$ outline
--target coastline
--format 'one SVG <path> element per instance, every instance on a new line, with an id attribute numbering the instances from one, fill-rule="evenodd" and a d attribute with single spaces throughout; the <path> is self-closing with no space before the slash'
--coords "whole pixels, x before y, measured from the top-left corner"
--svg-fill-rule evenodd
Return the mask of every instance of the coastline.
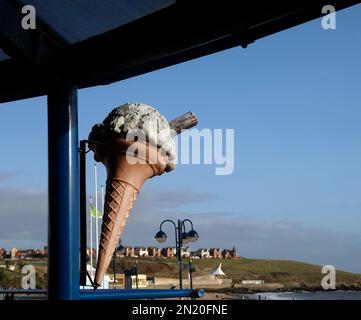
<path id="1" fill-rule="evenodd" d="M 312 293 L 323 292 L 361 292 L 361 287 L 352 285 L 344 285 L 336 286 L 336 290 L 324 290 L 319 286 L 311 286 L 293 287 L 289 287 L 285 286 L 272 289 L 271 286 L 266 284 L 258 287 L 253 286 L 252 288 L 241 287 L 237 287 L 231 286 L 233 287 L 211 288 L 204 288 L 205 291 L 209 293 L 237 294 L 250 294 L 273 293 L 299 293 L 308 292 Z"/>
<path id="2" fill-rule="evenodd" d="M 204 300 L 361 300 L 361 291 L 345 290 L 338 290 L 316 291 L 302 291 L 262 292 L 216 292 L 205 290 Z"/>

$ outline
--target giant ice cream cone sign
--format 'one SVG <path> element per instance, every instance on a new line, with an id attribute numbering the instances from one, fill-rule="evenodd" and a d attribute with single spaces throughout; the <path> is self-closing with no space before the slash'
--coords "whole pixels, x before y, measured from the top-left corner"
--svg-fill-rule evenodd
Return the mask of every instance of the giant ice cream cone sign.
<path id="1" fill-rule="evenodd" d="M 94 126 L 89 136 L 89 146 L 94 152 L 95 160 L 104 164 L 107 172 L 107 177 L 103 219 L 99 247 L 99 253 L 94 283 L 99 286 L 110 263 L 114 251 L 125 226 L 133 205 L 140 190 L 146 180 L 170 171 L 175 168 L 175 144 L 173 137 L 179 130 L 179 121 L 174 123 L 175 134 L 167 121 L 156 109 L 141 103 L 131 103 L 114 109 L 102 123 Z M 184 121 L 186 128 L 195 125 L 196 119 L 192 114 L 192 121 Z"/>

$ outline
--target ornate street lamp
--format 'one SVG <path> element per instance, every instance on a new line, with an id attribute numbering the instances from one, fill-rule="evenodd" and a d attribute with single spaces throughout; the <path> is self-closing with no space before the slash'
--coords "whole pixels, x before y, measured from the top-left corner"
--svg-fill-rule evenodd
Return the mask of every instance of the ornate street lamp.
<path id="1" fill-rule="evenodd" d="M 183 243 L 186 244 L 190 242 L 194 242 L 198 240 L 199 236 L 197 232 L 193 229 L 193 225 L 192 221 L 188 219 L 182 220 L 178 220 L 176 224 L 173 220 L 166 219 L 161 222 L 159 230 L 156 234 L 155 238 L 158 242 L 163 243 L 167 240 L 167 236 L 163 230 L 162 232 L 162 227 L 165 222 L 170 222 L 174 226 L 175 230 L 176 251 L 177 251 L 176 255 L 178 259 L 179 273 L 179 284 L 181 290 L 183 288 L 182 283 L 182 261 L 181 250 Z M 191 226 L 191 230 L 187 233 L 185 227 L 185 222 L 189 222 Z"/>

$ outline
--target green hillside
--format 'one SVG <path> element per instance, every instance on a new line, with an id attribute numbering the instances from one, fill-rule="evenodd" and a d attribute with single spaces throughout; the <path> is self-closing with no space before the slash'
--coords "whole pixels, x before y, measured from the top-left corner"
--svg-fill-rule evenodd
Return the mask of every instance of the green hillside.
<path id="1" fill-rule="evenodd" d="M 315 288 L 320 287 L 321 280 L 326 275 L 321 273 L 321 266 L 295 261 L 277 260 L 254 259 L 239 259 L 235 260 L 224 260 L 220 261 L 214 260 L 199 260 L 195 262 L 195 265 L 204 272 L 214 270 L 222 261 L 222 270 L 236 283 L 246 279 L 263 279 L 267 283 L 279 283 L 291 288 Z M 354 288 L 361 287 L 361 275 L 351 273 L 339 270 L 336 270 L 336 282 L 338 288 Z"/>
<path id="2" fill-rule="evenodd" d="M 222 263 L 222 268 L 228 277 L 232 279 L 232 286 L 236 286 L 240 284 L 241 280 L 252 279 L 260 279 L 264 280 L 266 284 L 278 284 L 282 285 L 284 290 L 315 290 L 320 289 L 321 280 L 325 276 L 321 272 L 321 266 L 305 263 L 293 261 L 280 260 L 248 259 L 205 259 L 193 260 L 193 277 L 208 275 Z M 137 260 L 139 272 L 148 276 L 152 276 L 168 278 L 178 278 L 178 261 L 174 258 L 170 259 L 132 258 L 117 258 L 116 265 L 116 272 L 121 273 L 134 266 Z M 16 264 L 16 269 L 12 272 L 4 269 L 0 269 L 0 286 L 7 287 L 15 287 L 20 286 L 21 272 L 21 267 L 25 264 L 33 264 L 37 270 L 38 288 L 42 288 L 46 287 L 46 260 L 36 260 L 18 261 L 6 262 L 7 265 Z M 338 270 L 337 269 L 336 276 L 337 289 L 342 289 L 361 290 L 361 275 Z M 113 274 L 112 263 L 111 263 L 107 273 Z M 263 290 L 260 286 L 249 290 Z M 187 277 L 187 271 L 183 269 L 184 277 Z M 187 259 L 184 259 L 183 264 L 189 263 Z M 266 286 L 264 290 L 268 290 L 271 288 Z M 5 262 L 0 260 L 0 264 L 5 264 Z"/>
<path id="3" fill-rule="evenodd" d="M 315 290 L 320 288 L 322 278 L 326 275 L 321 273 L 321 266 L 296 261 L 256 259 L 200 259 L 198 260 L 192 260 L 194 273 L 194 277 L 210 274 L 214 270 L 222 263 L 222 269 L 227 276 L 231 278 L 233 284 L 239 284 L 241 280 L 252 279 L 261 279 L 268 283 L 273 283 L 282 284 L 286 289 Z M 176 259 L 145 259 L 138 258 L 138 264 L 139 272 L 152 276 L 177 278 L 178 274 L 178 265 Z M 361 275 L 355 274 L 348 272 L 337 270 L 336 275 L 337 289 L 361 289 Z M 121 272 L 126 268 L 132 267 L 135 263 L 135 258 L 123 258 L 118 260 L 117 265 L 117 272 Z M 185 258 L 184 263 L 189 263 Z M 112 267 L 108 271 L 113 272 Z M 185 276 L 186 271 L 183 271 Z"/>

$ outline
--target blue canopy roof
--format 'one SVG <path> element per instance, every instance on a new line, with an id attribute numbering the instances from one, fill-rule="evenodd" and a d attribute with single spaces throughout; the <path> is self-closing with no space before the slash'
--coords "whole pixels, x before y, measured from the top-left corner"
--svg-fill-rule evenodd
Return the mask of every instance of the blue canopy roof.
<path id="1" fill-rule="evenodd" d="M 56 79 L 74 84 L 79 88 L 107 84 L 230 48 L 237 46 L 246 47 L 253 42 L 261 38 L 322 16 L 321 8 L 329 1 L 317 1 L 307 2 L 296 0 L 286 2 L 278 0 L 263 2 L 255 0 L 249 1 L 151 0 L 0 0 L 0 103 L 47 94 L 49 83 Z M 20 11 L 25 4 L 34 6 L 37 14 L 37 25 L 35 30 L 23 30 L 20 22 L 24 16 Z M 334 0 L 333 5 L 339 10 L 360 2 L 361 0 Z"/>
<path id="2" fill-rule="evenodd" d="M 40 19 L 50 27 L 53 31 L 70 44 L 84 40 L 119 27 L 162 9 L 175 4 L 176 0 L 107 0 L 105 1 L 93 0 L 20 0 L 24 4 L 33 5 L 37 10 L 37 14 Z"/>

